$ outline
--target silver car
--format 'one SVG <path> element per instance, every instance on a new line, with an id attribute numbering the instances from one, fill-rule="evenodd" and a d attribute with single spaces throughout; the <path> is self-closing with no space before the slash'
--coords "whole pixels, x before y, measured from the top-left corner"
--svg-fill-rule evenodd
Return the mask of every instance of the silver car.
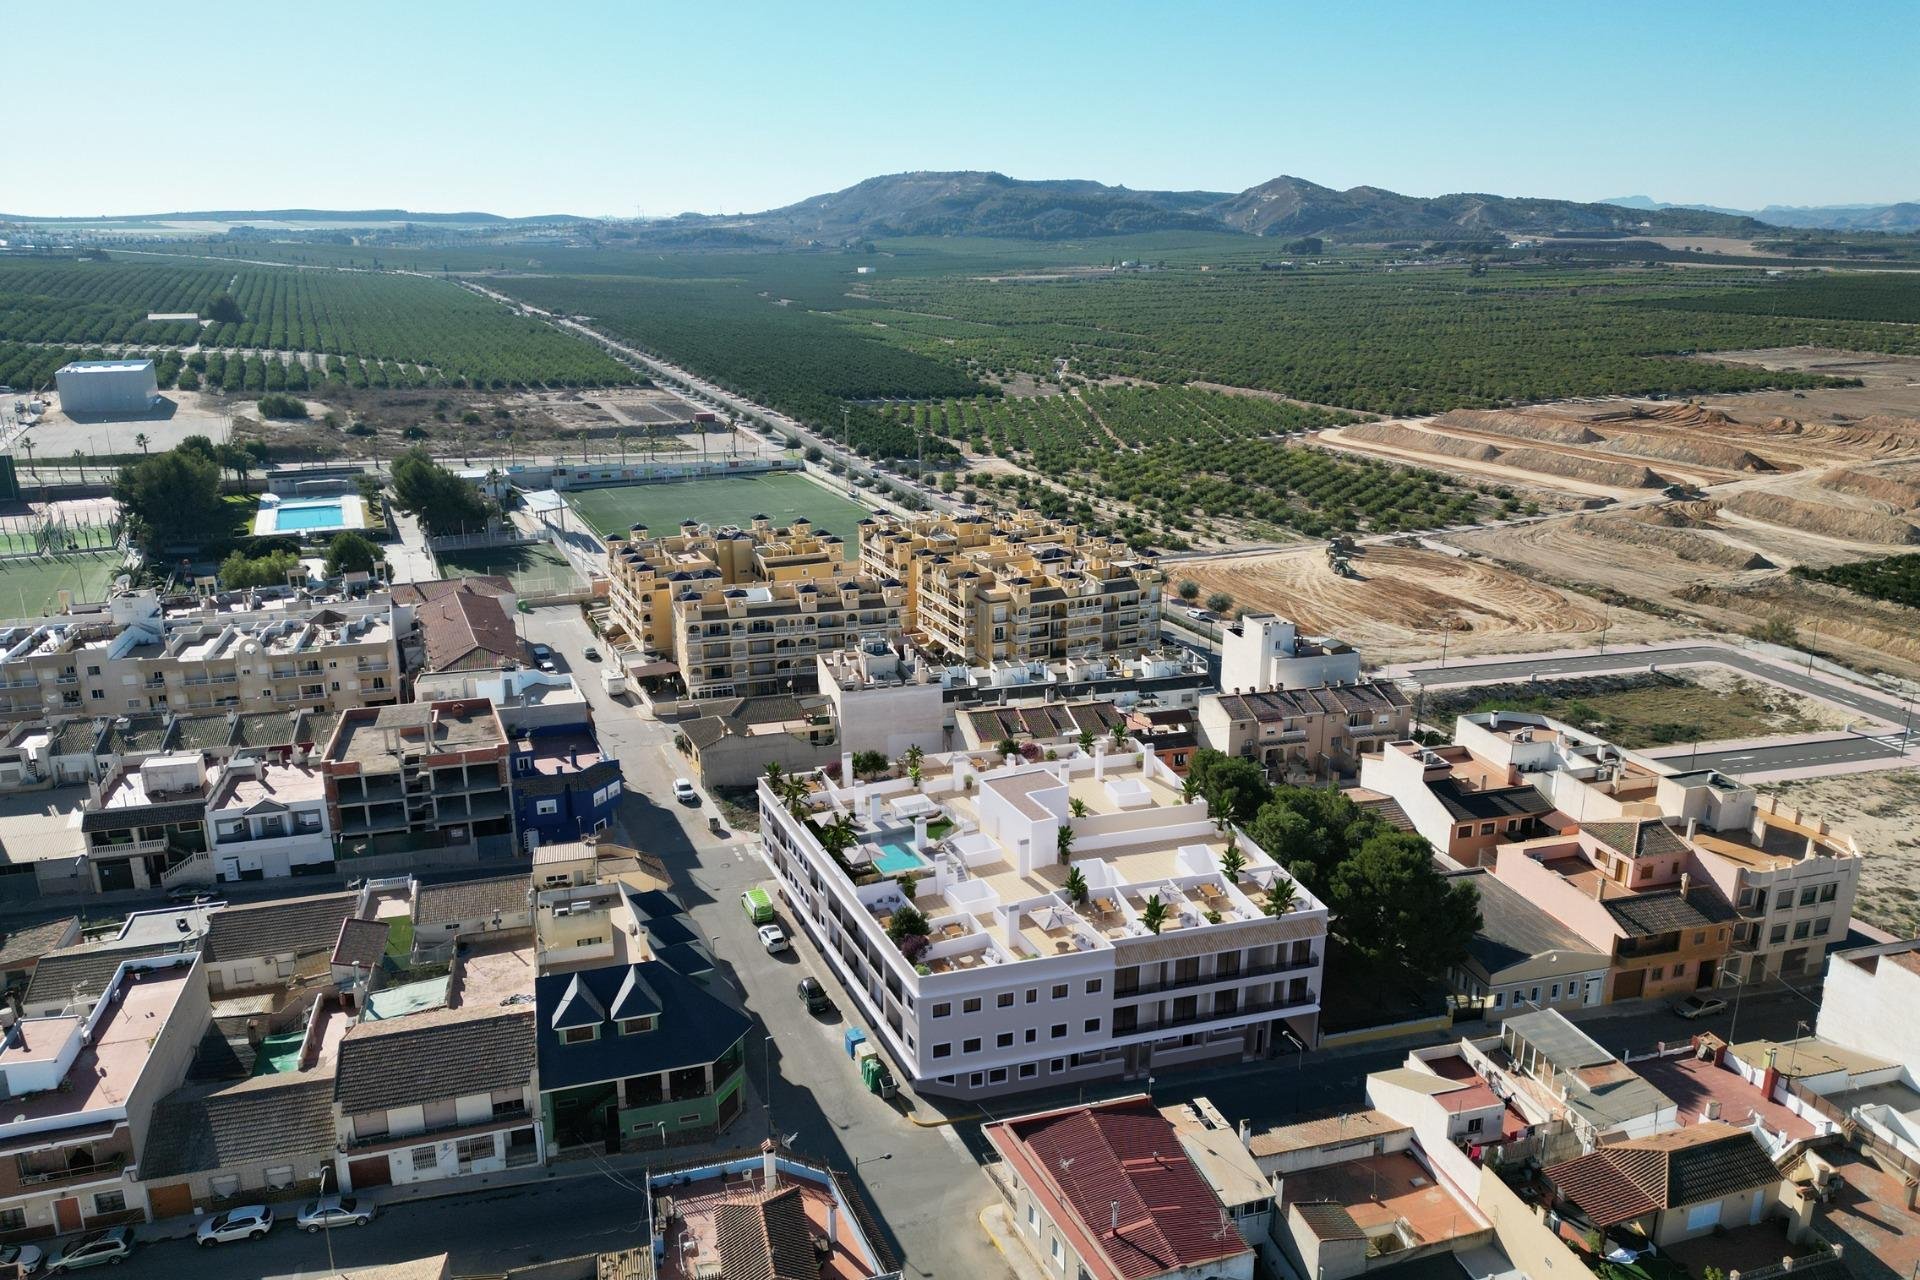
<path id="1" fill-rule="evenodd" d="M 47 1264 L 47 1274 L 61 1274 L 98 1265 L 118 1265 L 132 1252 L 134 1241 L 132 1231 L 126 1227 L 114 1227 L 77 1237 L 60 1246 Z"/>
<path id="2" fill-rule="evenodd" d="M 329 1195 L 306 1203 L 301 1209 L 295 1221 L 301 1230 L 310 1233 L 333 1227 L 365 1226 L 375 1215 L 375 1206 L 370 1202 L 350 1196 Z"/>

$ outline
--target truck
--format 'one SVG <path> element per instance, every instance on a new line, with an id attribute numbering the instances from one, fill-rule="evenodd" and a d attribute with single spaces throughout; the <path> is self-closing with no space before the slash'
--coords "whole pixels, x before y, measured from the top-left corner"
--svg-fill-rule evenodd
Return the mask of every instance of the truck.
<path id="1" fill-rule="evenodd" d="M 616 666 L 610 666 L 602 669 L 603 690 L 609 697 L 618 698 L 626 693 L 627 685 L 625 672 Z"/>
<path id="2" fill-rule="evenodd" d="M 897 1084 L 887 1064 L 870 1041 L 863 1040 L 855 1049 L 855 1061 L 864 1085 L 871 1093 L 882 1098 L 893 1098 L 897 1092 Z"/>

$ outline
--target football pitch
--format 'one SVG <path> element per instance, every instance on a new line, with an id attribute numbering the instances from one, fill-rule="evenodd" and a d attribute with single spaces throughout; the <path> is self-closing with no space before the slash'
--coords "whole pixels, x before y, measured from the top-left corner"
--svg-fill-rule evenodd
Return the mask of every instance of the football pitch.
<path id="1" fill-rule="evenodd" d="M 583 584 L 564 555 L 546 543 L 482 548 L 436 553 L 441 573 L 449 577 L 476 575 L 503 575 L 511 581 L 517 593 L 523 596 L 552 595 L 580 590 Z"/>
<path id="2" fill-rule="evenodd" d="M 115 575 L 122 571 L 125 556 L 117 551 L 88 553 L 84 552 L 0 560 L 0 614 L 16 618 L 34 618 L 58 607 L 58 592 L 68 590 L 75 602 L 93 602 L 105 599 Z"/>
<path id="3" fill-rule="evenodd" d="M 581 490 L 566 495 L 575 512 L 601 535 L 624 534 L 635 523 L 645 524 L 653 536 L 674 534 L 683 520 L 690 519 L 715 527 L 724 525 L 749 526 L 755 514 L 765 514 L 777 528 L 803 517 L 811 521 L 816 531 L 835 534 L 845 541 L 848 559 L 858 557 L 858 522 L 871 514 L 869 510 L 803 476 L 791 473 L 773 473 Z"/>

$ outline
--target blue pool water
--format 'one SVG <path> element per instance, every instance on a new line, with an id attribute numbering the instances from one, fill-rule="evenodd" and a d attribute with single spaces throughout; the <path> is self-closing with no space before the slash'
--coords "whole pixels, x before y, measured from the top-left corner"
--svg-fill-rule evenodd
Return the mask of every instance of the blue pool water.
<path id="1" fill-rule="evenodd" d="M 882 873 L 891 874 L 912 871 L 928 864 L 908 843 L 892 842 L 881 845 L 882 855 L 874 861 L 874 867 Z"/>
<path id="2" fill-rule="evenodd" d="M 280 531 L 293 531 L 340 526 L 344 524 L 342 503 L 335 502 L 281 504 L 277 509 L 275 528 Z"/>

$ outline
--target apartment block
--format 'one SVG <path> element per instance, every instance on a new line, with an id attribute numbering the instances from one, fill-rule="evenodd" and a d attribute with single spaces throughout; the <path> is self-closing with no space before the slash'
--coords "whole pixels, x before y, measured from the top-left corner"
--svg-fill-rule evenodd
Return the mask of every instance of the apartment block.
<path id="1" fill-rule="evenodd" d="M 1101 538 L 1025 510 L 1009 515 L 879 516 L 860 522 L 861 564 L 872 576 L 905 584 L 905 626 L 914 640 L 940 656 L 968 663 L 1044 661 L 1143 648 L 1156 643 L 1164 579 L 1156 558 L 1115 539 Z"/>
<path id="2" fill-rule="evenodd" d="M 1361 766 L 1362 757 L 1387 743 L 1404 738 L 1411 728 L 1411 703 L 1397 686 L 1390 682 L 1364 681 L 1351 684 L 1227 692 L 1202 696 L 1195 712 L 1200 743 L 1222 753 L 1256 760 L 1275 779 L 1303 782 L 1350 775 Z"/>
<path id="3" fill-rule="evenodd" d="M 66 617 L 0 630 L 0 716 L 39 719 L 60 716 L 118 717 L 141 714 L 378 706 L 398 701 L 400 663 L 387 602 L 315 606 L 291 600 L 274 600 L 275 607 L 167 612 L 152 591 L 114 597 L 105 616 Z"/>
<path id="4" fill-rule="evenodd" d="M 313 874 L 330 868 L 336 856 L 323 776 L 311 763 L 279 764 L 248 757 L 217 767 L 210 780 L 205 812 L 209 836 L 206 871 L 221 882 L 276 878 L 301 873 Z"/>
<path id="5" fill-rule="evenodd" d="M 1185 801 L 1178 776 L 1148 750 L 1111 751 L 1103 738 L 1087 753 L 1075 745 L 1054 761 L 1008 764 L 992 754 L 928 756 L 920 777 L 844 785 L 814 774 L 802 821 L 762 784 L 763 854 L 795 921 L 813 937 L 871 1036 L 923 1092 L 976 1096 L 1148 1073 L 1197 1062 L 1258 1060 L 1268 1055 L 1281 1024 L 1310 1040 L 1317 1020 L 1327 912 L 1242 831 L 1216 829 L 1201 801 Z M 846 819 L 856 842 L 839 856 L 827 853 L 814 828 Z M 910 906 L 928 920 L 928 935 L 891 939 L 889 923 Z"/>
<path id="6" fill-rule="evenodd" d="M 513 836 L 508 737 L 491 702 L 467 699 L 348 711 L 317 761 L 323 775 L 330 821 L 342 848 L 350 854 L 356 845 L 377 853 L 417 847 L 465 845 L 488 837 Z"/>
<path id="7" fill-rule="evenodd" d="M 1245 613 L 1220 631 L 1220 687 L 1227 690 L 1288 690 L 1355 683 L 1361 679 L 1361 656 L 1358 650 L 1338 638 L 1301 636 L 1295 623 L 1272 614 Z"/>
<path id="8" fill-rule="evenodd" d="M 759 516 L 748 529 L 726 528 L 704 534 L 689 520 L 674 537 L 651 538 L 643 526 L 607 542 L 610 609 L 615 629 L 609 640 L 639 648 L 646 656 L 675 662 L 690 698 L 749 696 L 814 691 L 816 655 L 847 647 L 868 636 L 897 641 L 901 633 L 905 588 L 890 578 L 865 575 L 833 535 L 816 535 L 805 519 L 778 529 Z"/>

